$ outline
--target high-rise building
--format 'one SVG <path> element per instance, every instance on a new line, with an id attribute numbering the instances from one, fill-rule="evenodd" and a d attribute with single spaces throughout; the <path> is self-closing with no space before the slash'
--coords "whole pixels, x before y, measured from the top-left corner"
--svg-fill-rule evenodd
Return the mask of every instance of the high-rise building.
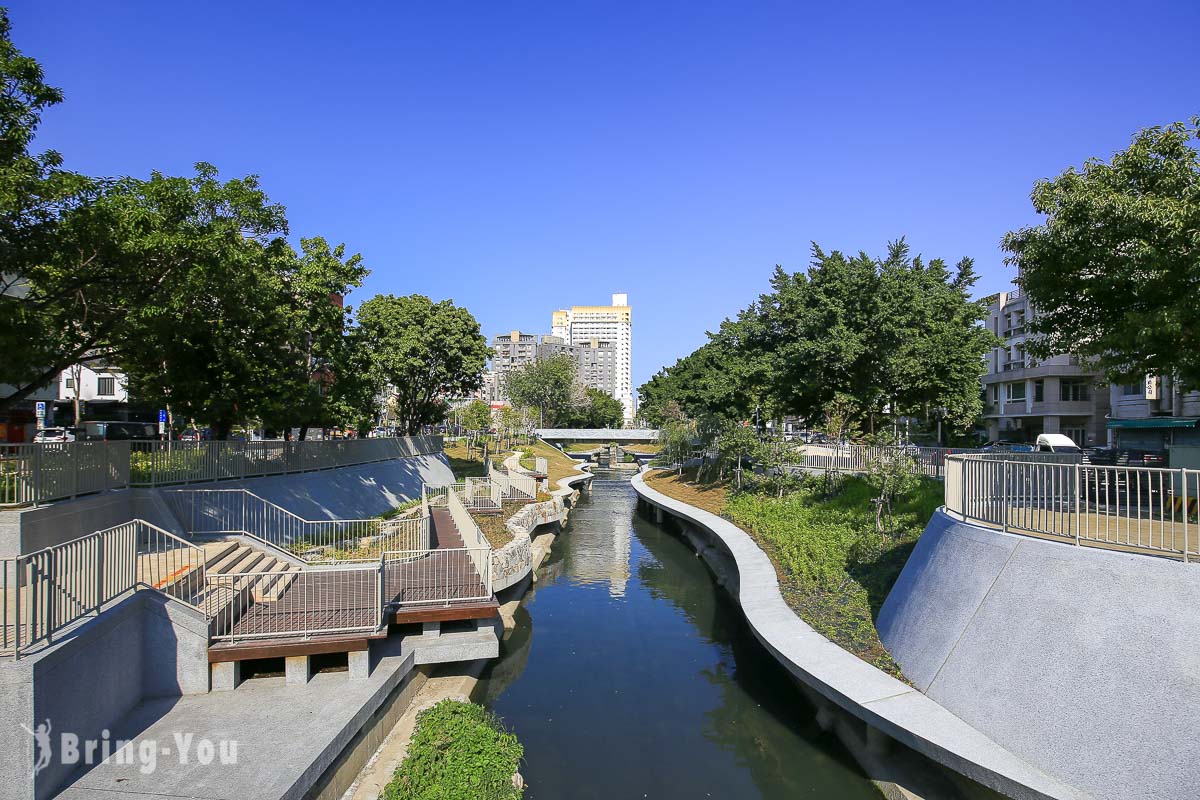
<path id="1" fill-rule="evenodd" d="M 578 378 L 583 385 L 603 392 L 617 398 L 618 372 L 618 359 L 616 347 L 612 342 L 595 339 L 577 344 L 567 344 L 561 336 L 544 335 L 537 349 L 537 356 L 539 360 L 562 354 L 568 355 L 576 361 Z"/>
<path id="2" fill-rule="evenodd" d="M 532 363 L 537 359 L 538 339 L 536 335 L 514 330 L 508 334 L 495 336 L 492 343 L 492 367 L 494 387 L 493 396 L 496 401 L 506 401 L 504 386 L 505 375 L 511 370 Z"/>
<path id="3" fill-rule="evenodd" d="M 601 343 L 609 343 L 615 351 L 615 376 L 612 394 L 623 405 L 625 422 L 631 422 L 634 416 L 634 406 L 631 367 L 632 333 L 631 310 L 626 293 L 614 293 L 610 306 L 573 306 L 569 309 L 554 311 L 552 315 L 552 336 L 562 339 L 567 346 L 587 346 L 597 351 L 603 350 Z M 604 356 L 597 352 L 592 354 L 595 359 L 603 360 Z"/>

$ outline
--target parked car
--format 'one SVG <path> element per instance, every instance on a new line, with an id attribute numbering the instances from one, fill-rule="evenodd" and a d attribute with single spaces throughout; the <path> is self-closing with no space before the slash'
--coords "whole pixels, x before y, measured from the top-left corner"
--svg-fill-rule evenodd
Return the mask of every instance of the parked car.
<path id="1" fill-rule="evenodd" d="M 1040 453 L 1069 454 L 1082 454 L 1082 449 L 1071 439 L 1067 436 L 1062 434 L 1040 434 L 1036 441 L 1036 451 Z"/>
<path id="2" fill-rule="evenodd" d="M 154 423 L 121 421 L 88 421 L 83 424 L 81 438 L 87 440 L 112 441 L 124 440 L 143 441 L 154 441 L 159 439 L 157 427 Z"/>
<path id="3" fill-rule="evenodd" d="M 76 438 L 74 430 L 69 428 L 55 427 L 50 427 L 39 430 L 35 435 L 33 441 L 36 443 L 54 443 L 73 442 Z"/>
<path id="4" fill-rule="evenodd" d="M 205 431 L 193 428 L 187 428 L 180 433 L 179 437 L 179 441 L 188 442 L 196 442 L 203 441 L 208 438 Z"/>

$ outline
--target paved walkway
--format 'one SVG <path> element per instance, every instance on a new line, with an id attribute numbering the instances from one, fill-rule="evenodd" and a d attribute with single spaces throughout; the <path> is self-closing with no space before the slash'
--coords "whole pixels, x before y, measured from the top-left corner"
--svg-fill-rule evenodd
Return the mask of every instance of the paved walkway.
<path id="1" fill-rule="evenodd" d="M 344 673 L 318 674 L 305 686 L 284 686 L 283 678 L 251 679 L 234 691 L 148 701 L 138 706 L 111 730 L 113 739 L 127 739 L 134 742 L 132 764 L 117 764 L 114 756 L 74 781 L 59 797 L 63 800 L 159 800 L 189 798 L 200 800 L 277 800 L 300 797 L 412 668 L 412 657 L 402 659 L 398 640 L 381 645 L 382 655 L 367 680 L 353 681 Z M 220 763 L 220 742 L 236 741 L 236 763 Z M 208 765 L 200 762 L 202 740 L 213 743 L 217 754 Z M 143 747 L 155 752 L 153 766 L 137 756 Z M 179 750 L 189 734 L 188 760 L 183 764 Z"/>

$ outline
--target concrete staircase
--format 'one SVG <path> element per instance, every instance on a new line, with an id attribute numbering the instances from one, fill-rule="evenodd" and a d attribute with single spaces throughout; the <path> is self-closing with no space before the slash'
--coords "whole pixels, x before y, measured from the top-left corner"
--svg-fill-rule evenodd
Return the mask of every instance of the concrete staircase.
<path id="1" fill-rule="evenodd" d="M 216 624 L 225 627 L 234 624 L 252 604 L 274 601 L 289 587 L 299 573 L 299 568 L 285 559 L 271 554 L 239 539 L 217 539 L 198 542 L 204 550 L 206 581 L 194 604 L 206 611 Z M 263 576 L 251 578 L 221 578 L 234 575 L 241 576 Z"/>

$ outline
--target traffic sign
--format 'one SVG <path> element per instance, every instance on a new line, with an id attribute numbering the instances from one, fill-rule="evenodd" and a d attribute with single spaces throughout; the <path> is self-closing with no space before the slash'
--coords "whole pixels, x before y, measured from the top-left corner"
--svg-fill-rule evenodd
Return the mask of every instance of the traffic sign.
<path id="1" fill-rule="evenodd" d="M 35 405 L 35 410 L 36 416 L 40 419 L 44 419 L 46 415 L 46 401 L 37 401 Z"/>
<path id="2" fill-rule="evenodd" d="M 161 408 L 158 414 L 158 419 L 159 423 L 167 423 L 167 411 Z"/>

